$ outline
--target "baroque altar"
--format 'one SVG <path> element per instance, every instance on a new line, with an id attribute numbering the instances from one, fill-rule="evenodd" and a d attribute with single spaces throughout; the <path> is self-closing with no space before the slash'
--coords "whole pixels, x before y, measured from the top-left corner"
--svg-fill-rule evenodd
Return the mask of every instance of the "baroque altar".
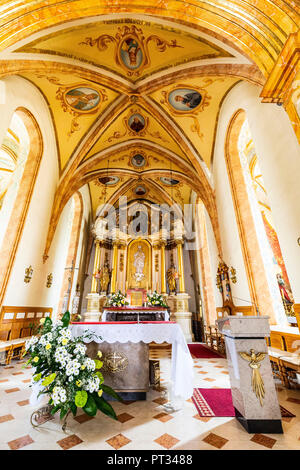
<path id="1" fill-rule="evenodd" d="M 90 293 L 87 294 L 87 307 L 83 315 L 84 321 L 98 321 L 102 319 L 107 303 L 108 296 L 119 291 L 125 294 L 130 307 L 147 307 L 147 294 L 156 291 L 162 294 L 170 311 L 170 319 L 180 324 L 187 342 L 191 342 L 193 338 L 191 324 L 192 314 L 189 310 L 189 297 L 185 285 L 184 262 L 184 230 L 181 220 L 176 220 L 170 232 L 159 226 L 157 231 L 151 232 L 151 234 L 131 235 L 116 228 L 109 230 L 103 218 L 98 217 L 93 227 L 94 243 L 94 261 Z"/>

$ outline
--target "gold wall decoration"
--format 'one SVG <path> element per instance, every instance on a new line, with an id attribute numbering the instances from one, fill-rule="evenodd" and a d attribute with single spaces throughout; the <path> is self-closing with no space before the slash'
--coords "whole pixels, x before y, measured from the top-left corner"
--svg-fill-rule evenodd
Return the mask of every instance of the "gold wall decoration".
<path id="1" fill-rule="evenodd" d="M 139 76 L 143 70 L 151 65 L 151 60 L 148 47 L 150 42 L 154 42 L 156 51 L 161 53 L 166 51 L 168 48 L 183 47 L 177 44 L 176 40 L 168 41 L 163 39 L 158 36 L 153 34 L 145 38 L 143 30 L 134 25 L 124 25 L 123 27 L 119 27 L 117 34 L 113 36 L 106 34 L 100 35 L 98 38 L 86 37 L 84 41 L 79 43 L 79 45 L 86 45 L 92 47 L 96 46 L 100 52 L 107 50 L 109 44 L 113 44 L 115 48 L 115 62 L 126 72 L 129 77 L 134 76 Z"/>
<path id="2" fill-rule="evenodd" d="M 120 257 L 119 268 L 120 272 L 123 272 L 124 266 L 124 254 L 122 253 L 120 253 Z"/>
<path id="3" fill-rule="evenodd" d="M 52 286 L 53 280 L 53 275 L 51 272 L 47 277 L 46 287 L 49 288 Z"/>
<path id="4" fill-rule="evenodd" d="M 159 254 L 157 254 L 159 253 L 155 254 L 155 272 L 159 272 Z"/>
<path id="5" fill-rule="evenodd" d="M 79 117 L 86 114 L 93 114 L 97 113 L 102 103 L 108 99 L 105 89 L 91 87 L 86 83 L 78 83 L 71 85 L 63 85 L 57 78 L 44 75 L 38 75 L 39 78 L 46 78 L 51 83 L 59 87 L 56 92 L 56 98 L 61 104 L 63 111 L 67 112 L 73 116 L 70 131 L 66 134 L 70 137 L 75 131 L 81 130 L 78 121 Z"/>
<path id="6" fill-rule="evenodd" d="M 116 351 L 114 351 L 114 352 L 106 354 L 103 358 L 103 371 L 112 372 L 110 373 L 115 373 L 123 371 L 127 368 L 128 364 L 128 358 L 123 353 Z"/>
<path id="7" fill-rule="evenodd" d="M 254 349 L 250 349 L 250 354 L 246 352 L 239 352 L 240 356 L 245 360 L 249 362 L 249 366 L 252 370 L 252 380 L 251 382 L 253 391 L 259 400 L 262 407 L 263 405 L 263 400 L 265 393 L 264 383 L 261 376 L 259 369 L 261 366 L 260 362 L 263 361 L 267 354 L 261 352 L 255 353 Z"/>
<path id="8" fill-rule="evenodd" d="M 230 271 L 230 280 L 233 281 L 231 282 L 235 284 L 237 281 L 236 273 L 236 269 L 231 266 Z"/>
<path id="9" fill-rule="evenodd" d="M 210 104 L 211 96 L 209 96 L 207 91 L 205 88 L 197 87 L 193 87 L 183 84 L 179 84 L 170 91 L 161 91 L 162 96 L 161 101 L 160 99 L 161 104 L 166 104 L 171 114 L 175 116 L 188 117 L 192 119 L 193 123 L 191 126 L 191 131 L 198 134 L 199 138 L 203 139 L 203 134 L 200 129 L 200 126 L 198 120 L 198 114 L 204 110 Z M 188 105 L 188 97 L 192 95 L 198 95 L 198 99 L 199 103 L 195 102 L 195 106 L 191 104 Z M 186 99 L 186 105 L 181 104 L 180 106 L 175 107 L 177 100 L 182 103 Z M 173 99 L 173 95 L 176 97 Z"/>
<path id="10" fill-rule="evenodd" d="M 33 269 L 31 265 L 29 267 L 25 269 L 25 273 L 24 280 L 25 283 L 29 283 L 31 281 L 33 273 Z"/>

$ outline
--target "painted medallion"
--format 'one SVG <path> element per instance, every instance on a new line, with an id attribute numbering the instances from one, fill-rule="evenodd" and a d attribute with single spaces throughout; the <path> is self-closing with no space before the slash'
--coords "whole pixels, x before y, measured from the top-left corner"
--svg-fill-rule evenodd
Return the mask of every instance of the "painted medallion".
<path id="1" fill-rule="evenodd" d="M 105 176 L 107 177 L 102 177 L 97 180 L 102 184 L 104 184 L 108 186 L 117 184 L 119 181 L 119 177 L 115 176 Z"/>
<path id="2" fill-rule="evenodd" d="M 127 68 L 131 70 L 135 70 L 139 68 L 142 64 L 143 60 L 143 53 L 138 41 L 133 36 L 129 36 L 121 43 L 120 52 L 120 56 L 123 63 Z"/>
<path id="3" fill-rule="evenodd" d="M 131 162 L 134 167 L 140 168 L 144 166 L 146 162 L 145 157 L 140 154 L 136 154 L 131 158 Z"/>
<path id="4" fill-rule="evenodd" d="M 169 93 L 168 98 L 169 104 L 176 110 L 184 112 L 193 110 L 197 108 L 200 104 L 202 100 L 202 96 L 200 93 L 193 89 L 181 88 L 177 88 Z"/>
<path id="5" fill-rule="evenodd" d="M 95 108 L 100 102 L 100 97 L 99 93 L 95 90 L 91 88 L 83 87 L 79 87 L 67 91 L 65 95 L 65 100 L 68 105 L 75 110 L 81 112 L 88 112 Z"/>
<path id="6" fill-rule="evenodd" d="M 145 120 L 141 114 L 136 113 L 132 115 L 131 115 L 129 119 L 128 120 L 128 125 L 132 131 L 137 132 L 137 133 L 144 129 L 145 125 Z"/>
<path id="7" fill-rule="evenodd" d="M 173 186 L 178 184 L 179 182 L 180 181 L 172 178 L 166 177 L 161 177 L 160 179 L 162 183 L 169 186 Z"/>

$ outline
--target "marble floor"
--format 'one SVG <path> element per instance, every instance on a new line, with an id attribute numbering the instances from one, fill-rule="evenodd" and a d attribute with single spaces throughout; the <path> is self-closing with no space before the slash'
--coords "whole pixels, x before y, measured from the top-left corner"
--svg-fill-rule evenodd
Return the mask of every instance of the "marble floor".
<path id="1" fill-rule="evenodd" d="M 36 407 L 32 407 L 29 402 L 30 392 L 31 368 L 24 368 L 24 361 L 14 361 L 8 366 L 0 366 L 0 450 L 18 449 L 27 450 L 85 450 L 151 450 L 155 451 L 168 450 L 239 450 L 300 450 L 300 390 L 288 390 L 276 383 L 280 404 L 297 417 L 283 419 L 284 434 L 248 434 L 235 418 L 200 418 L 191 399 L 184 402 L 182 408 L 177 411 L 170 412 L 165 406 L 169 399 L 168 390 L 170 371 L 170 351 L 157 348 L 151 352 L 152 358 L 159 358 L 161 370 L 161 391 L 151 389 L 147 396 L 147 401 L 129 402 L 125 405 L 117 402 L 111 402 L 118 417 L 117 422 L 99 413 L 94 419 L 80 412 L 76 418 L 69 417 L 66 433 L 62 431 L 58 416 L 34 429 L 30 423 L 30 415 Z M 211 387 L 230 388 L 226 359 L 217 359 L 194 359 L 194 369 L 195 387 L 207 388 Z"/>

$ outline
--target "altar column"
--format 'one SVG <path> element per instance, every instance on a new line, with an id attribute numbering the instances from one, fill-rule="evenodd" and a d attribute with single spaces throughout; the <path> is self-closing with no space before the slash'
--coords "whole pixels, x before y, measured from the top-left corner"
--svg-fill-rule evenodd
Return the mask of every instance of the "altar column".
<path id="1" fill-rule="evenodd" d="M 165 249 L 165 242 L 161 242 L 161 246 L 160 244 L 161 250 L 161 292 L 162 294 L 166 294 L 166 268 Z"/>
<path id="2" fill-rule="evenodd" d="M 87 310 L 84 314 L 84 321 L 98 321 L 100 316 L 99 301 L 100 296 L 97 292 L 97 278 L 95 278 L 95 275 L 99 269 L 100 257 L 100 242 L 97 238 L 95 241 L 95 251 L 93 271 L 92 276 L 91 291 L 86 297 L 88 301 L 87 304 Z"/>
<path id="3" fill-rule="evenodd" d="M 97 273 L 100 268 L 100 242 L 97 238 L 95 241 L 95 254 L 94 259 L 93 276 L 91 286 L 91 293 L 97 293 L 97 278 L 95 278 L 95 274 Z"/>
<path id="4" fill-rule="evenodd" d="M 185 293 L 185 287 L 184 270 L 183 257 L 182 246 L 183 242 L 182 240 L 178 240 L 176 241 L 177 249 L 178 262 L 179 278 L 179 293 Z"/>
<path id="5" fill-rule="evenodd" d="M 110 293 L 115 293 L 116 289 L 117 271 L 118 250 L 118 241 L 114 241 L 113 246 L 112 266 L 111 283 Z"/>

